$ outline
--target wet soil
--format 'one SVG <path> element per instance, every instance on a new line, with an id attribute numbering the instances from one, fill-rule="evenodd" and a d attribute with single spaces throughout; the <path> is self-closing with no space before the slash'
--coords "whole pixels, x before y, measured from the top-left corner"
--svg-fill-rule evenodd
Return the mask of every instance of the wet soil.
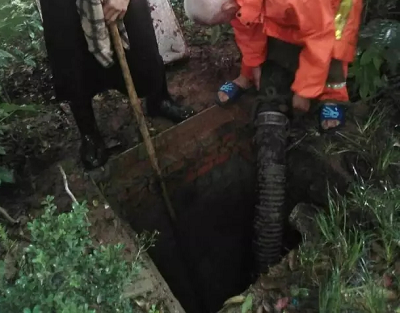
<path id="1" fill-rule="evenodd" d="M 83 169 L 77 156 L 80 143 L 79 134 L 67 103 L 57 103 L 53 91 L 51 71 L 48 66 L 47 60 L 44 59 L 40 67 L 30 72 L 12 74 L 7 83 L 7 90 L 10 97 L 16 104 L 40 104 L 39 113 L 14 117 L 6 134 L 1 140 L 1 144 L 5 147 L 7 154 L 0 159 L 0 164 L 5 165 L 14 170 L 16 175 L 16 184 L 10 185 L 3 185 L 0 191 L 0 202 L 8 209 L 13 217 L 23 211 L 29 210 L 30 204 L 26 199 L 35 194 L 49 194 L 48 187 L 59 178 L 59 174 L 44 177 L 45 185 L 41 184 L 44 171 L 49 169 L 59 162 L 66 161 L 70 164 L 70 170 L 74 171 Z M 190 58 L 167 66 L 167 73 L 169 88 L 173 97 L 183 104 L 192 106 L 198 113 L 214 104 L 215 93 L 221 83 L 237 75 L 239 64 L 239 55 L 233 40 L 223 40 L 215 46 L 208 45 L 190 46 Z M 141 139 L 127 98 L 115 91 L 110 91 L 95 97 L 93 103 L 98 124 L 108 146 L 114 148 L 112 153 L 117 154 L 139 143 Z M 151 134 L 156 134 L 172 126 L 170 121 L 161 118 L 149 119 L 148 123 Z"/>
<path id="2" fill-rule="evenodd" d="M 60 103 L 56 101 L 53 89 L 51 71 L 47 60 L 43 59 L 35 70 L 11 74 L 6 84 L 8 96 L 17 104 L 36 104 L 39 112 L 32 114 L 13 115 L 6 134 L 1 139 L 0 145 L 5 147 L 7 154 L 0 157 L 0 165 L 6 166 L 14 170 L 16 179 L 15 184 L 3 184 L 0 189 L 0 203 L 13 218 L 17 219 L 22 216 L 34 217 L 41 213 L 40 204 L 46 195 L 53 195 L 60 212 L 70 210 L 71 200 L 65 191 L 62 177 L 56 165 L 61 164 L 67 174 L 70 189 L 79 201 L 87 200 L 90 208 L 90 219 L 95 242 L 107 244 L 119 242 L 125 244 L 127 257 L 132 257 L 134 244 L 131 235 L 124 231 L 112 210 L 97 204 L 99 199 L 90 177 L 84 170 L 78 156 L 80 142 L 79 133 L 67 103 Z M 232 38 L 223 38 L 215 46 L 205 42 L 208 37 L 201 31 L 191 29 L 189 33 L 184 31 L 189 43 L 197 42 L 191 45 L 189 58 L 167 66 L 167 76 L 170 93 L 177 101 L 192 107 L 199 112 L 214 105 L 216 90 L 225 80 L 234 78 L 238 74 L 240 62 L 239 54 Z M 113 148 L 112 153 L 116 155 L 138 144 L 141 139 L 128 99 L 118 92 L 112 90 L 94 97 L 93 104 L 98 124 L 108 146 Z M 161 118 L 147 119 L 150 132 L 154 135 L 174 125 L 169 121 Z"/>
<path id="3" fill-rule="evenodd" d="M 41 213 L 40 204 L 46 195 L 53 195 L 60 212 L 71 209 L 71 200 L 65 191 L 61 175 L 56 165 L 61 164 L 67 174 L 70 189 L 80 201 L 87 200 L 90 208 L 91 229 L 96 243 L 125 243 L 127 257 L 132 257 L 134 244 L 132 240 L 132 235 L 123 230 L 119 220 L 112 211 L 104 206 L 98 196 L 89 175 L 84 171 L 78 156 L 80 142 L 79 133 L 67 103 L 60 103 L 56 101 L 53 88 L 51 71 L 47 60 L 43 59 L 34 70 L 11 74 L 6 83 L 7 94 L 14 104 L 36 104 L 39 112 L 32 114 L 12 115 L 7 133 L 0 138 L 0 145 L 6 149 L 6 155 L 0 157 L 0 164 L 14 170 L 16 179 L 15 184 L 3 184 L 0 189 L 0 204 L 15 220 L 22 216 L 34 217 Z M 168 87 L 173 97 L 178 101 L 194 108 L 198 113 L 213 105 L 217 89 L 225 80 L 234 78 L 239 73 L 240 57 L 232 36 L 223 36 L 215 46 L 210 44 L 208 30 L 189 26 L 182 29 L 189 44 L 189 58 L 167 66 Z M 114 90 L 95 96 L 93 103 L 98 124 L 108 146 L 113 148 L 112 153 L 116 155 L 138 144 L 141 138 L 127 98 Z M 154 135 L 174 125 L 169 121 L 161 118 L 147 119 L 150 132 Z M 178 14 L 179 21 L 185 26 L 187 22 Z"/>

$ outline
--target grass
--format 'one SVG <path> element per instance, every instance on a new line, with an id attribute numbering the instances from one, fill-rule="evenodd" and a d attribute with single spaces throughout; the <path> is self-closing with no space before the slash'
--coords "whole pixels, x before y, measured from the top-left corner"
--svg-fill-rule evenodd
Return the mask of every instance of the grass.
<path id="1" fill-rule="evenodd" d="M 398 177 L 399 167 L 398 135 L 391 131 L 390 121 L 393 107 L 380 105 L 372 108 L 371 113 L 365 120 L 356 122 L 356 131 L 351 134 L 342 133 L 340 143 L 334 144 L 327 142 L 329 154 L 353 155 L 354 180 L 345 196 L 340 196 L 334 191 L 330 193 L 328 207 L 313 218 L 318 226 L 319 236 L 305 241 L 299 250 L 299 262 L 303 273 L 302 277 L 303 287 L 318 291 L 317 300 L 318 312 L 324 313 L 347 312 L 369 312 L 373 313 L 400 312 L 399 282 L 400 272 L 400 193 Z M 368 171 L 358 169 L 361 163 L 367 164 Z"/>
<path id="2" fill-rule="evenodd" d="M 321 147 L 317 147 L 313 149 L 316 154 L 322 158 L 338 155 L 343 155 L 353 168 L 353 174 L 360 180 L 384 180 L 393 178 L 393 168 L 397 169 L 400 164 L 400 148 L 399 150 L 400 139 L 399 135 L 390 131 L 391 115 L 395 110 L 394 106 L 380 103 L 371 109 L 370 115 L 363 121 L 355 121 L 353 131 L 348 131 L 338 132 L 338 139 L 324 141 Z"/>

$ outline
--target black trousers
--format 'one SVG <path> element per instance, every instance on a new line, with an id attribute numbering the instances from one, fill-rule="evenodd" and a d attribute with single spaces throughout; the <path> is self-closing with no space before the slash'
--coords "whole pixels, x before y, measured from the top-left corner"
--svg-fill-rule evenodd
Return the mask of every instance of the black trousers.
<path id="1" fill-rule="evenodd" d="M 115 63 L 111 68 L 104 68 L 89 51 L 80 22 L 75 0 L 40 0 L 42 10 L 45 42 L 48 56 L 52 70 L 57 99 L 61 101 L 65 100 L 71 102 L 71 107 L 80 129 L 94 120 L 91 104 L 92 97 L 99 93 L 109 89 L 115 89 L 126 94 L 125 82 L 116 55 L 114 55 Z M 166 81 L 164 64 L 159 52 L 149 6 L 146 0 L 131 0 L 124 21 L 131 47 L 126 53 L 127 60 L 137 92 L 139 97 L 147 97 L 148 111 L 157 110 L 156 106 L 163 100 L 169 99 L 169 95 Z M 80 122 L 83 118 L 84 122 Z"/>

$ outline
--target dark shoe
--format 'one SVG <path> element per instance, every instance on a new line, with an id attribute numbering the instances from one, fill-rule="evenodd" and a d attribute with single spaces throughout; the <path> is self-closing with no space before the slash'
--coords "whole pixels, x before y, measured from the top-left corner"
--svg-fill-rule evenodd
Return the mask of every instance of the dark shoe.
<path id="1" fill-rule="evenodd" d="M 175 123 L 179 123 L 195 115 L 196 113 L 192 108 L 178 104 L 172 100 L 164 100 L 158 105 L 156 110 L 148 110 L 149 115 L 153 117 L 156 116 L 160 116 L 169 119 Z"/>
<path id="2" fill-rule="evenodd" d="M 105 145 L 102 139 L 95 139 L 95 136 L 87 135 L 83 135 L 80 150 L 81 159 L 84 166 L 87 170 L 95 169 L 104 165 L 108 161 L 108 156 Z"/>

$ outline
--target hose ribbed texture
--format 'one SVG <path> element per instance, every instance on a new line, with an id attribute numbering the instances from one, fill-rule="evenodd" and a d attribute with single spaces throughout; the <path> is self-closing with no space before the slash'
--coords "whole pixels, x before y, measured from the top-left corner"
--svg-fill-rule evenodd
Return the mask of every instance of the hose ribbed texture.
<path id="1" fill-rule="evenodd" d="M 257 270 L 261 273 L 267 272 L 269 267 L 279 262 L 282 249 L 283 231 L 285 206 L 285 185 L 286 181 L 285 164 L 285 154 L 287 135 L 287 131 L 285 126 L 275 125 L 263 125 L 258 127 L 256 133 L 257 155 L 257 178 L 258 186 L 257 195 L 258 197 L 255 209 L 254 230 L 254 251 Z"/>

